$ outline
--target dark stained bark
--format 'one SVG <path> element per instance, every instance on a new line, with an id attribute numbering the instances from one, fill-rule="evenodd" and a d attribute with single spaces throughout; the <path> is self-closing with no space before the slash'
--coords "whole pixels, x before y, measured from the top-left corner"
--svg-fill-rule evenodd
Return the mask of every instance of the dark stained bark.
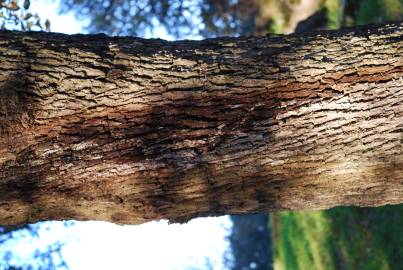
<path id="1" fill-rule="evenodd" d="M 216 39 L 172 42 L 100 35 L 68 35 L 45 33 L 0 32 L 0 224 L 17 224 L 53 219 L 104 220 L 119 223 L 135 224 L 160 219 L 181 222 L 200 216 L 249 213 L 290 209 L 322 209 L 340 205 L 374 206 L 403 203 L 403 58 L 402 23 L 390 23 L 384 25 L 298 35 Z"/>

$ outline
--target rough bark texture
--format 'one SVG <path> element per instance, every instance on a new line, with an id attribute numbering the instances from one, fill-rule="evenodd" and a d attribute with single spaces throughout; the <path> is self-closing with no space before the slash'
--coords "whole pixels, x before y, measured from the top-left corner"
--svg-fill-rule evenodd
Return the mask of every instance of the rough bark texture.
<path id="1" fill-rule="evenodd" d="M 375 206 L 403 202 L 403 58 L 402 23 L 391 23 L 385 25 L 300 35 L 210 39 L 202 41 L 182 41 L 172 42 L 100 35 L 68 35 L 45 33 L 0 32 L 0 224 L 14 224 L 53 219 L 101 220 L 133 224 L 160 219 L 183 222 L 198 216 L 233 214 L 291 209 L 321 209 L 341 205 Z"/>

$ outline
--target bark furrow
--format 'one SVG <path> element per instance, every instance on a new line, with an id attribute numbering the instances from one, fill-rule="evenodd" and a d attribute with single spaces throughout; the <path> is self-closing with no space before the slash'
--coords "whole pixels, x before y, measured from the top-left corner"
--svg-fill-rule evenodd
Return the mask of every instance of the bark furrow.
<path id="1" fill-rule="evenodd" d="M 70 35 L 0 31 L 0 224 L 18 224 L 50 219 L 101 220 L 132 224 L 161 219 L 181 222 L 200 216 L 297 209 L 321 209 L 341 205 L 375 206 L 401 203 L 403 199 L 403 23 L 390 23 L 382 25 L 298 35 L 209 39 L 201 41 L 168 41 L 98 35 Z"/>

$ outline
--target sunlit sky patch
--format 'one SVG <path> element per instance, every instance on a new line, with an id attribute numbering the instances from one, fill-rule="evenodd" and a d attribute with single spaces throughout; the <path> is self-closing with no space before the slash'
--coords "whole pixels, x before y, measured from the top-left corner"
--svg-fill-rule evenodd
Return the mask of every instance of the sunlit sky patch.
<path id="1" fill-rule="evenodd" d="M 227 216 L 216 218 L 200 218 L 183 225 L 175 224 L 168 225 L 166 221 L 155 222 L 134 226 L 123 226 L 105 222 L 74 222 L 71 226 L 66 226 L 61 222 L 45 222 L 39 223 L 38 237 L 24 231 L 15 234 L 14 238 L 3 243 L 0 247 L 0 258 L 8 251 L 13 251 L 13 259 L 11 263 L 15 266 L 23 266 L 30 263 L 36 269 L 36 263 L 33 259 L 36 250 L 45 250 L 47 246 L 51 245 L 58 241 L 62 242 L 60 255 L 70 269 L 169 269 L 226 269 L 224 257 L 231 258 L 229 243 L 225 239 L 231 228 L 231 222 Z M 59 260 L 58 256 L 54 256 L 55 260 Z M 4 269 L 0 263 L 0 269 Z"/>
<path id="2" fill-rule="evenodd" d="M 84 26 L 88 24 L 88 21 L 79 21 L 74 17 L 73 13 L 65 14 L 59 14 L 58 9 L 59 5 L 59 1 L 42 0 L 31 0 L 30 10 L 33 14 L 38 13 L 43 21 L 47 19 L 51 22 L 51 31 L 54 32 L 66 33 L 67 34 L 86 33 Z"/>

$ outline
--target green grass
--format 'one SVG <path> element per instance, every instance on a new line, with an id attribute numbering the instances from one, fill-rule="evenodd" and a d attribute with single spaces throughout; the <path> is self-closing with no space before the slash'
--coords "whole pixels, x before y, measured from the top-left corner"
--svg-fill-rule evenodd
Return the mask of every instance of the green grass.
<path id="1" fill-rule="evenodd" d="M 403 269 L 403 205 L 373 208 L 338 207 L 327 211 L 292 212 L 283 212 L 273 215 L 271 226 L 274 230 L 275 262 L 276 269 L 345 269 L 358 270 L 362 269 L 369 270 L 395 270 Z"/>

